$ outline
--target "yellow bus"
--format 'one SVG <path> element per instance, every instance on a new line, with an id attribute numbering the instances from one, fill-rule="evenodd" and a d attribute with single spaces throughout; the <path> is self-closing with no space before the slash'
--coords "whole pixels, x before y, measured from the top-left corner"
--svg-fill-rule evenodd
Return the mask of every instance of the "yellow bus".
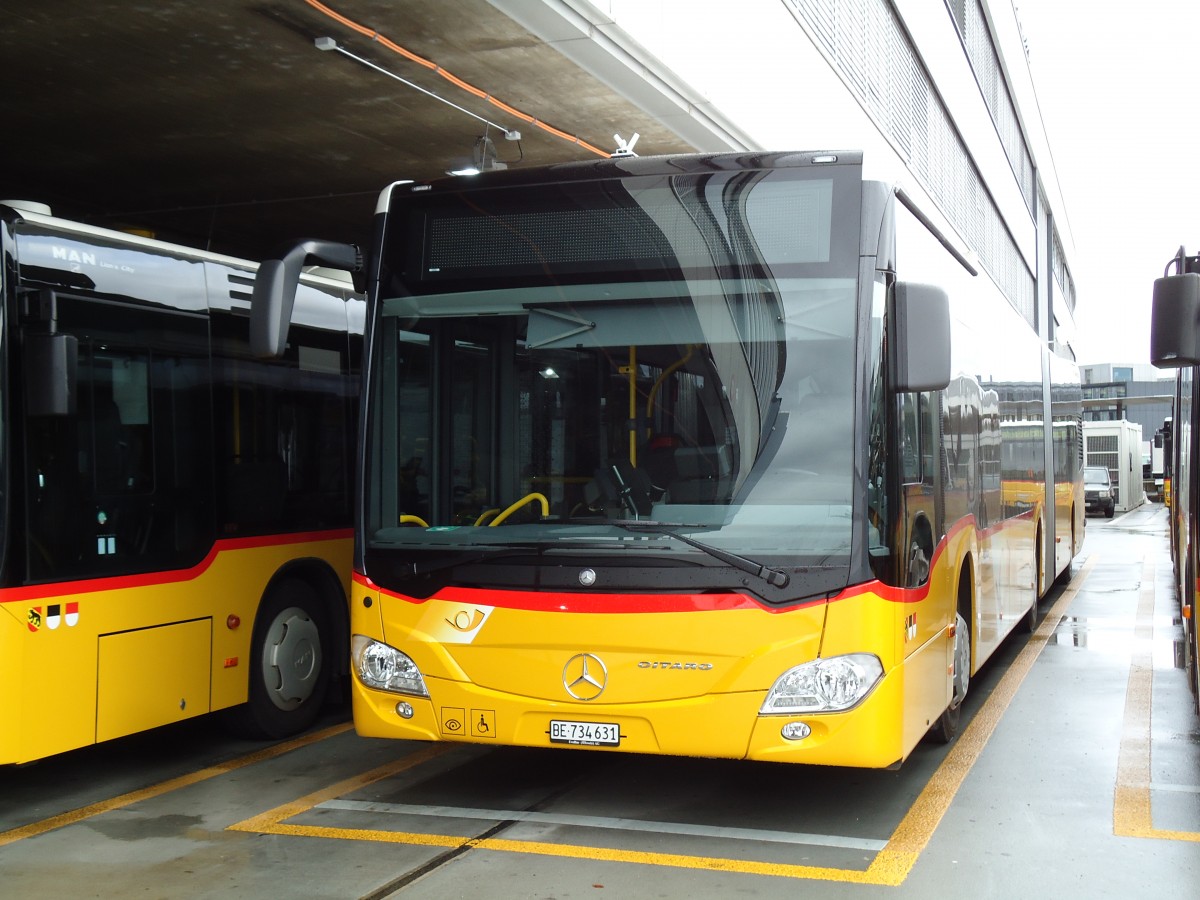
<path id="1" fill-rule="evenodd" d="M 1200 337 L 1195 326 L 1200 319 L 1200 255 L 1189 255 L 1182 246 L 1166 267 L 1162 277 L 1154 281 L 1150 345 L 1150 361 L 1157 367 L 1175 371 L 1172 416 L 1164 422 L 1164 501 L 1169 511 L 1171 553 L 1183 635 L 1183 664 L 1196 708 L 1200 711 L 1200 613 L 1197 609 L 1200 598 L 1200 452 L 1200 403 L 1196 397 L 1197 368 L 1200 364 Z"/>
<path id="2" fill-rule="evenodd" d="M 220 709 L 243 732 L 276 738 L 311 724 L 335 674 L 347 669 L 347 604 L 352 547 L 352 469 L 364 305 L 344 278 L 302 277 L 289 346 L 281 359 L 265 363 L 249 354 L 249 302 L 255 267 L 247 262 L 62 220 L 38 205 L 1 203 L 0 356 L 5 374 L 0 408 L 0 764 L 29 761 Z"/>
<path id="3" fill-rule="evenodd" d="M 389 187 L 378 202 L 375 245 L 368 257 L 367 360 L 351 624 L 354 721 L 360 734 L 380 737 L 880 767 L 902 762 L 927 732 L 952 739 L 971 678 L 1010 631 L 1035 621 L 1038 598 L 1067 567 L 1082 540 L 1081 442 L 1029 442 L 1020 503 L 1006 503 L 1004 404 L 1021 403 L 1023 418 L 1080 423 L 1078 369 L 1052 353 L 1033 325 L 905 193 L 863 175 L 861 152 L 627 158 Z M 276 267 L 259 275 L 254 312 L 268 325 L 286 321 L 287 283 Z M 1057 503 L 1054 471 L 1060 466 L 1077 487 L 1078 506 Z"/>
<path id="4" fill-rule="evenodd" d="M 1068 556 L 1073 558 L 1081 541 L 1074 512 L 1086 509 L 1081 469 L 1082 450 L 1081 405 L 1077 399 L 1057 397 L 1053 402 L 1052 447 L 1049 457 L 1044 452 L 1046 430 L 1044 422 L 1015 419 L 1002 422 L 1004 457 L 1000 463 L 1003 488 L 1001 499 L 1006 518 L 1035 509 L 1043 501 L 1048 477 L 1052 478 L 1054 486 L 1053 501 L 1057 508 L 1055 542 L 1069 548 Z"/>

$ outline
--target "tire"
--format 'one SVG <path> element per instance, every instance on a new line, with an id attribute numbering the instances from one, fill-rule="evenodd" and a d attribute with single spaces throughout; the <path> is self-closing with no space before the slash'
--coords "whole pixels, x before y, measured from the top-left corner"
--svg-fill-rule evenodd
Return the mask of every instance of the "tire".
<path id="1" fill-rule="evenodd" d="M 227 724 L 236 734 L 259 739 L 279 739 L 306 730 L 317 719 L 329 687 L 332 652 L 328 645 L 330 632 L 328 612 L 316 589 L 297 577 L 289 576 L 272 586 L 256 617 L 250 656 L 248 702 L 227 712 Z"/>
<path id="2" fill-rule="evenodd" d="M 967 694 L 970 678 L 970 635 L 969 626 L 960 611 L 956 619 L 956 628 L 954 650 L 953 694 L 950 704 L 931 729 L 931 734 L 937 742 L 947 744 L 959 733 L 961 720 L 962 704 Z"/>
<path id="3" fill-rule="evenodd" d="M 1200 715 L 1200 637 L 1194 618 L 1185 621 L 1184 625 L 1187 648 L 1187 654 L 1188 682 L 1191 693 L 1193 710 Z"/>
<path id="4" fill-rule="evenodd" d="M 1115 504 L 1108 506 L 1105 511 L 1105 516 L 1110 519 L 1114 517 L 1115 509 Z"/>

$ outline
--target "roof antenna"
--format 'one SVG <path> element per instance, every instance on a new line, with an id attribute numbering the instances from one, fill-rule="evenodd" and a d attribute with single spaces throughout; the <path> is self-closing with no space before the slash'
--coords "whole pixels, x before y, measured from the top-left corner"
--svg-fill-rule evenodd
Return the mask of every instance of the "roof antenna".
<path id="1" fill-rule="evenodd" d="M 635 146 L 640 137 L 640 133 L 634 132 L 628 143 L 618 134 L 614 134 L 613 137 L 617 145 L 616 149 L 611 153 L 611 158 L 626 157 L 635 157 L 638 155 L 633 151 Z"/>

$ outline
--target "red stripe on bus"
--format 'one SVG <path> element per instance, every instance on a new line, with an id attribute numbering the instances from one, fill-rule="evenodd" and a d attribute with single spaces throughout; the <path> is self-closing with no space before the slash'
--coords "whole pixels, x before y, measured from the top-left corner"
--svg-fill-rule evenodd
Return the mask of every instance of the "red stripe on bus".
<path id="1" fill-rule="evenodd" d="M 820 596 L 779 607 L 769 605 L 748 595 L 738 593 L 650 594 L 569 593 L 552 591 L 515 591 L 486 588 L 464 588 L 448 586 L 430 598 L 446 602 L 539 612 L 614 614 L 702 612 L 754 609 L 773 614 L 782 614 L 820 604 L 849 599 L 866 594 L 874 594 L 888 601 L 910 603 L 924 598 L 929 586 L 916 590 L 887 587 L 876 580 L 850 587 L 827 598 Z M 427 601 L 384 589 L 359 573 L 354 574 L 355 583 L 383 595 L 417 605 Z"/>
<path id="2" fill-rule="evenodd" d="M 215 542 L 204 559 L 190 568 L 59 582 L 52 582 L 13 588 L 0 589 L 0 603 L 20 602 L 70 594 L 82 594 L 185 582 L 195 579 L 205 572 L 221 554 L 241 550 L 352 538 L 352 532 L 349 528 L 327 531 L 221 539 Z"/>
<path id="3" fill-rule="evenodd" d="M 754 608 L 775 611 L 746 595 L 734 593 L 712 594 L 650 594 L 568 593 L 552 591 L 518 591 L 453 587 L 448 586 L 429 599 L 528 611 L 577 613 L 634 613 L 706 611 Z M 421 604 L 426 601 L 381 588 L 364 575 L 356 572 L 353 577 L 355 584 L 408 603 Z M 812 602 L 824 602 L 823 598 Z"/>

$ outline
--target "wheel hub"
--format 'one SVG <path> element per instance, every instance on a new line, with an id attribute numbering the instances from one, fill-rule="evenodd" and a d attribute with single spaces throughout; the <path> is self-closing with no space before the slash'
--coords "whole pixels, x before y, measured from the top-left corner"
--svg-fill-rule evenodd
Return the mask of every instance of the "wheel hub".
<path id="1" fill-rule="evenodd" d="M 268 633 L 263 656 L 263 674 L 270 698 L 277 707 L 284 710 L 294 710 L 312 695 L 316 686 L 321 666 L 320 636 L 316 624 L 303 610 L 293 607 L 281 612 L 272 623 Z"/>

